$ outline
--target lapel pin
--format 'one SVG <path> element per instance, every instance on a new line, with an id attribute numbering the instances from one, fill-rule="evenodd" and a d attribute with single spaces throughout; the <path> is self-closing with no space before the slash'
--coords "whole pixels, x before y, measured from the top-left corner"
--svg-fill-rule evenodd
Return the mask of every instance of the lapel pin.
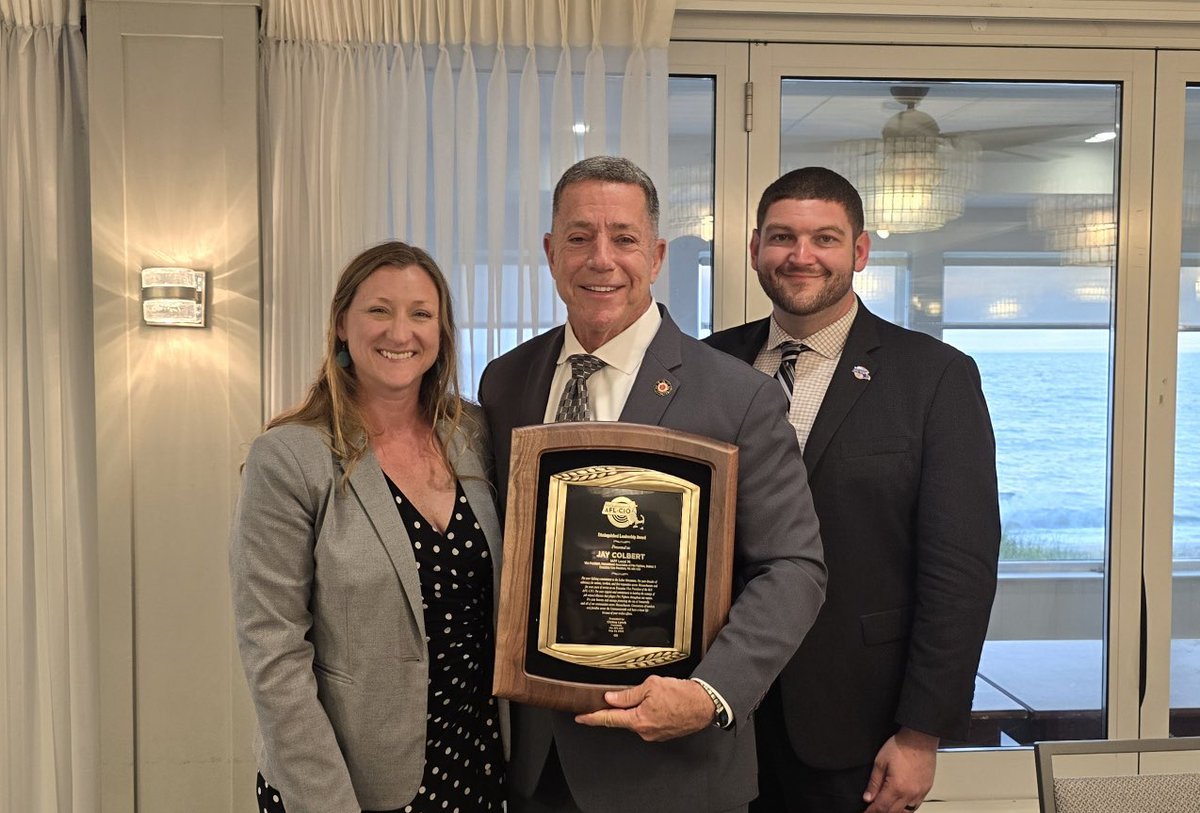
<path id="1" fill-rule="evenodd" d="M 852 368 L 852 372 L 856 379 L 860 380 L 869 381 L 871 380 L 871 374 L 864 366 L 856 366 Z"/>
<path id="2" fill-rule="evenodd" d="M 673 388 L 670 382 L 664 379 L 660 379 L 654 386 L 654 391 L 658 396 L 663 397 L 667 396 L 672 392 Z"/>

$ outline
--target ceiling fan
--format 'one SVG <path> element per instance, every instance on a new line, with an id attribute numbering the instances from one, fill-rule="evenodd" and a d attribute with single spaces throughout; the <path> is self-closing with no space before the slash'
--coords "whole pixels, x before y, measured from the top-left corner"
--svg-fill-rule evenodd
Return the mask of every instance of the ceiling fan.
<path id="1" fill-rule="evenodd" d="M 979 145 L 983 157 L 996 157 L 995 153 L 1006 153 L 1021 147 L 1089 136 L 1111 125 L 1092 122 L 1070 122 L 1022 125 L 949 132 L 943 132 L 933 117 L 916 107 L 929 95 L 930 85 L 916 85 L 903 84 L 890 86 L 889 91 L 894 101 L 886 106 L 898 105 L 902 108 L 883 125 L 883 136 L 887 137 L 890 129 L 895 135 L 926 133 L 954 139 L 970 139 Z M 1029 152 L 1014 153 L 1023 160 L 1046 160 L 1045 156 Z"/>
<path id="2" fill-rule="evenodd" d="M 886 121 L 879 138 L 853 139 L 840 142 L 834 147 L 838 167 L 858 190 L 863 200 L 866 227 L 882 235 L 935 231 L 962 214 L 966 192 L 974 186 L 976 163 L 981 150 L 976 142 L 968 137 L 944 135 L 932 116 L 917 109 L 917 105 L 929 92 L 928 86 L 895 85 L 890 89 L 892 96 L 905 107 Z"/>
<path id="3" fill-rule="evenodd" d="M 993 159 L 1002 155 L 1028 160 L 1050 160 L 1045 156 L 1016 153 L 1017 148 L 1096 132 L 1096 124 L 1049 124 L 944 132 L 934 117 L 917 107 L 930 94 L 930 85 L 895 84 L 888 91 L 900 109 L 883 123 L 879 138 L 845 139 L 832 145 L 836 167 L 846 175 L 862 194 L 868 227 L 882 234 L 933 231 L 962 215 L 966 194 L 975 187 L 978 165 L 985 154 Z"/>

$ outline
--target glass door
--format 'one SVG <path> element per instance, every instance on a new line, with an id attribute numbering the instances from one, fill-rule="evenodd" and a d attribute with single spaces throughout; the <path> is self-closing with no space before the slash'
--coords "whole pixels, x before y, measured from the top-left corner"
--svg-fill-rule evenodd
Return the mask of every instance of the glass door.
<path id="1" fill-rule="evenodd" d="M 1164 52 L 1159 57 L 1156 114 L 1150 332 L 1150 364 L 1147 399 L 1150 420 L 1147 441 L 1147 540 L 1146 561 L 1147 664 L 1142 736 L 1200 736 L 1200 385 L 1200 53 Z"/>
<path id="2" fill-rule="evenodd" d="M 1153 56 L 1150 52 L 764 45 L 750 47 L 755 115 L 749 145 L 748 212 L 764 187 L 784 170 L 814 164 L 832 167 L 853 181 L 863 197 L 872 244 L 870 264 L 854 281 L 865 307 L 898 324 L 936 336 L 975 357 L 996 431 L 1003 528 L 1000 583 L 976 685 L 972 729 L 966 742 L 946 743 L 932 799 L 1005 798 L 1036 795 L 1029 746 L 1036 740 L 1136 736 L 1138 723 L 1140 606 L 1148 273 L 1147 263 L 1150 154 Z M 749 285 L 746 317 L 757 318 L 770 311 L 764 295 Z"/>
<path id="3" fill-rule="evenodd" d="M 1176 411 L 1174 504 L 1172 529 L 1170 682 L 1169 729 L 1170 736 L 1200 736 L 1200 75 L 1194 73 L 1185 91 L 1185 141 L 1178 282 L 1179 301 Z"/>
<path id="4" fill-rule="evenodd" d="M 714 330 L 742 323 L 745 311 L 746 279 L 739 273 L 717 272 L 742 264 L 747 236 L 744 216 L 746 187 L 745 133 L 743 129 L 743 98 L 748 75 L 747 45 L 743 43 L 711 43 L 673 42 L 670 47 L 670 114 L 669 157 L 672 177 L 663 196 L 668 235 L 674 218 L 691 225 L 690 239 L 678 244 L 673 239 L 668 248 L 668 272 L 673 276 L 678 265 L 690 269 L 696 257 L 692 248 L 698 245 L 708 253 L 700 255 L 697 265 L 701 278 L 707 278 L 708 301 L 701 300 L 701 317 L 692 335 L 704 337 Z M 681 245 L 685 260 L 676 256 Z"/>

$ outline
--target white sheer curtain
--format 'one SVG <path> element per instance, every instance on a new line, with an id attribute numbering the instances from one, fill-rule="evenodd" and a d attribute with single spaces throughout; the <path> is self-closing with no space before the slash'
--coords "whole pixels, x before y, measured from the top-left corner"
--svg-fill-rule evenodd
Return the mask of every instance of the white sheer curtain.
<path id="1" fill-rule="evenodd" d="M 263 21 L 264 285 L 268 411 L 273 413 L 296 401 L 316 372 L 333 284 L 346 261 L 365 246 L 392 236 L 428 249 L 449 276 L 455 294 L 464 390 L 470 394 L 489 359 L 564 319 L 542 256 L 541 239 L 550 221 L 550 192 L 561 171 L 585 155 L 623 154 L 646 169 L 664 190 L 667 172 L 667 49 L 675 0 L 265 0 Z"/>
<path id="2" fill-rule="evenodd" d="M 0 524 L 3 528 L 0 562 L 0 712 L 6 730 L 0 745 L 0 809 L 11 811 L 98 811 L 98 653 L 96 639 L 95 455 L 85 57 L 79 26 L 81 0 L 0 0 L 0 308 L 0 423 L 3 433 L 0 461 Z"/>

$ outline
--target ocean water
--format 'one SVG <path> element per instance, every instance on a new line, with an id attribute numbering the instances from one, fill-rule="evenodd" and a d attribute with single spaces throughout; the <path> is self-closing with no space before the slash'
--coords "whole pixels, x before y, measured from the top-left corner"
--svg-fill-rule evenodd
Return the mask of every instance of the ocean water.
<path id="1" fill-rule="evenodd" d="M 959 331 L 947 331 L 945 339 L 973 356 L 979 367 L 997 439 L 997 461 L 1003 532 L 1009 559 L 1101 559 L 1106 539 L 1110 368 L 1107 331 Z M 1180 349 L 1176 438 L 1174 531 L 1175 558 L 1200 558 L 1200 343 L 1185 335 Z"/>

